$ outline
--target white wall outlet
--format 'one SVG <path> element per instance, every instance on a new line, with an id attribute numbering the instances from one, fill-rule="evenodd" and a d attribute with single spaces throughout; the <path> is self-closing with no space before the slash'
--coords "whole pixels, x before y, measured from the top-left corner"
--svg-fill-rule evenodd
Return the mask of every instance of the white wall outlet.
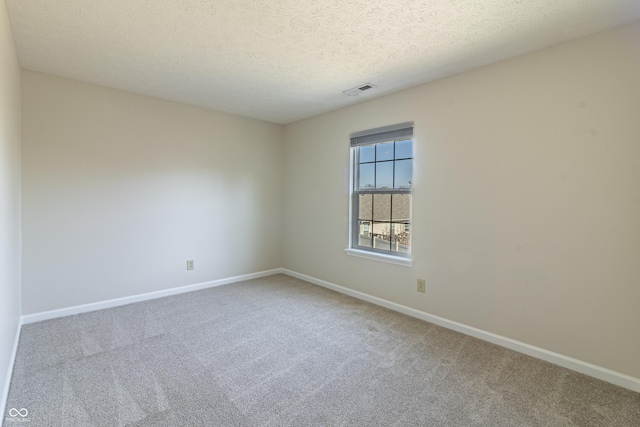
<path id="1" fill-rule="evenodd" d="M 425 293 L 426 283 L 424 279 L 418 279 L 417 282 L 417 291 L 420 292 Z"/>
<path id="2" fill-rule="evenodd" d="M 194 260 L 187 260 L 187 270 L 194 270 Z"/>

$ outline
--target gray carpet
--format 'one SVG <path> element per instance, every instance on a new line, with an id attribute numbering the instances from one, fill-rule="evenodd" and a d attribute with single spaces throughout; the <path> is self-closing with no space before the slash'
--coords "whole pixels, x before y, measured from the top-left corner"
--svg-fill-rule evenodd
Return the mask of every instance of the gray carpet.
<path id="1" fill-rule="evenodd" d="M 26 407 L 30 426 L 483 426 L 640 426 L 640 394 L 609 384 L 497 346 L 283 275 L 279 275 L 245 282 L 32 324 L 23 326 L 6 409 Z M 20 425 L 5 413 L 4 426 Z"/>

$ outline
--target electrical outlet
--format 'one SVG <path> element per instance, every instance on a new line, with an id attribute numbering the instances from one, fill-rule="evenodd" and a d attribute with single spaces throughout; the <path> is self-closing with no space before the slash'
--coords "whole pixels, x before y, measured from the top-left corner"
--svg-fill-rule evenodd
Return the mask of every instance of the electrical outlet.
<path id="1" fill-rule="evenodd" d="M 417 291 L 420 292 L 425 293 L 426 283 L 424 279 L 418 279 L 417 282 Z"/>
<path id="2" fill-rule="evenodd" d="M 194 260 L 187 260 L 187 270 L 194 270 Z"/>

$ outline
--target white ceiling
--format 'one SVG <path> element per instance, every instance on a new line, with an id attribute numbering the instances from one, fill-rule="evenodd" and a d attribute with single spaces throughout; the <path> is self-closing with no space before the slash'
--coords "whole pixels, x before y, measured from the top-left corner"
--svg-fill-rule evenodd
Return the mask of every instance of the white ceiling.
<path id="1" fill-rule="evenodd" d="M 278 123 L 288 123 L 372 98 L 640 19 L 640 0 L 6 0 L 20 62 L 23 68 Z M 379 87 L 349 98 L 342 91 L 369 82 Z"/>

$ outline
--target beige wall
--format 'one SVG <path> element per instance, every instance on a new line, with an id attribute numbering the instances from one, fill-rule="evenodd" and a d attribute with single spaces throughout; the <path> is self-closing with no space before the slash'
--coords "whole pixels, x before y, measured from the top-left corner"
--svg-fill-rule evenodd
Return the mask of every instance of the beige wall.
<path id="1" fill-rule="evenodd" d="M 286 268 L 510 338 L 640 378 L 640 112 L 640 26 L 634 26 L 603 33 L 285 126 L 285 196 L 283 264 Z M 349 133 L 407 121 L 415 121 L 414 199 L 412 228 L 415 266 L 410 268 L 347 256 Z M 426 278 L 427 293 L 416 293 L 416 278 Z"/>
<path id="2" fill-rule="evenodd" d="M 0 394 L 0 412 L 4 409 L 4 391 L 9 381 L 7 369 L 11 356 L 21 312 L 20 276 L 21 272 L 21 238 L 20 165 L 21 147 L 20 102 L 20 69 L 12 36 L 5 2 L 1 0 L 0 5 Z"/>
<path id="3" fill-rule="evenodd" d="M 23 93 L 23 311 L 27 314 L 139 294 L 281 267 L 280 248 L 282 192 L 281 188 L 282 126 L 206 110 L 24 70 L 21 83 Z M 195 259 L 195 271 L 186 271 L 187 259 Z"/>

